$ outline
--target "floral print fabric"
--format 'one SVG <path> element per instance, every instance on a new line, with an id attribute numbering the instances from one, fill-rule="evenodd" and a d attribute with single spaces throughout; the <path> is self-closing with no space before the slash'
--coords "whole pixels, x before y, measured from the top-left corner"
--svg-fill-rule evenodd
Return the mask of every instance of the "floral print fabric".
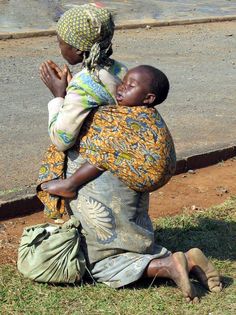
<path id="1" fill-rule="evenodd" d="M 65 179 L 66 157 L 64 152 L 59 152 L 54 145 L 50 145 L 46 152 L 45 152 L 39 172 L 37 183 L 37 189 L 36 187 L 37 196 L 44 206 L 44 213 L 47 217 L 55 219 L 62 217 L 65 212 L 65 200 L 62 198 L 57 196 L 51 195 L 47 192 L 42 190 L 41 189 L 40 185 L 44 182 L 60 178 L 61 179 Z"/>
<path id="2" fill-rule="evenodd" d="M 126 107 L 116 106 L 106 106 L 100 108 L 87 118 L 81 131 L 81 135 L 79 145 L 79 153 L 92 164 L 96 165 L 98 168 L 110 171 L 126 184 L 129 188 L 139 191 L 144 191 L 156 189 L 164 185 L 175 172 L 176 158 L 174 144 L 170 133 L 164 121 L 161 116 L 155 108 L 149 108 L 145 106 Z"/>

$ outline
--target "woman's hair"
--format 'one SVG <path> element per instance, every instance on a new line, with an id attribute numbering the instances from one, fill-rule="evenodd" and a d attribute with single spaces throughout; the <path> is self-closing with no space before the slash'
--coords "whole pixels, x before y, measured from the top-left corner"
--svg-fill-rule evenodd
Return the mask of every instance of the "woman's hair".
<path id="1" fill-rule="evenodd" d="M 111 13 L 105 8 L 96 6 L 95 4 L 87 4 L 83 5 L 77 6 L 65 12 L 59 20 L 57 24 L 57 33 L 62 40 L 73 47 L 83 52 L 88 52 L 85 54 L 84 65 L 89 69 L 94 69 L 97 64 L 106 64 L 112 51 L 111 46 L 111 42 L 113 37 L 115 25 Z"/>
<path id="2" fill-rule="evenodd" d="M 151 86 L 150 85 L 151 90 L 150 92 L 154 93 L 156 97 L 155 101 L 150 105 L 157 105 L 162 103 L 167 98 L 170 86 L 169 81 L 166 75 L 160 70 L 152 66 L 146 65 L 142 65 L 137 68 L 140 68 L 146 72 L 150 78 L 150 82 Z"/>

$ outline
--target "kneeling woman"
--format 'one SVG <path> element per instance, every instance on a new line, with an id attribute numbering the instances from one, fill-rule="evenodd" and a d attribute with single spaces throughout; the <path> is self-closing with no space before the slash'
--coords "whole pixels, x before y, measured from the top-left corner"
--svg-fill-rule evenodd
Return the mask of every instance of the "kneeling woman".
<path id="1" fill-rule="evenodd" d="M 83 248 L 86 255 L 89 270 L 96 281 L 103 282 L 112 287 L 118 288 L 138 280 L 143 277 L 165 277 L 173 280 L 181 290 L 188 301 L 197 300 L 194 288 L 189 278 L 190 271 L 211 291 L 221 291 L 221 285 L 218 273 L 199 249 L 193 249 L 185 253 L 180 252 L 171 254 L 166 248 L 154 243 L 154 233 L 151 221 L 148 214 L 149 194 L 132 190 L 107 170 L 97 178 L 83 186 L 78 192 L 76 198 L 70 201 L 68 206 L 71 212 L 82 222 Z M 61 48 L 63 48 L 63 56 L 71 63 L 75 61 L 83 63 L 85 71 L 69 84 L 66 96 L 66 70 L 62 75 L 62 80 L 53 76 L 45 78 L 44 82 L 53 93 L 56 98 L 49 108 L 50 124 L 49 129 L 52 142 L 61 150 L 67 150 L 67 177 L 71 176 L 85 161 L 73 147 L 79 132 L 81 124 L 90 110 L 98 100 L 99 93 L 106 96 L 106 104 L 111 104 L 114 99 L 110 96 L 115 94 L 115 87 L 119 80 L 117 74 L 121 74 L 121 67 L 110 59 L 111 50 L 107 39 L 111 40 L 113 32 L 108 32 L 114 26 L 109 18 L 104 22 L 104 16 L 108 14 L 106 10 L 89 5 L 74 9 L 61 18 L 59 35 Z M 103 32 L 98 36 L 94 36 L 92 41 L 90 36 L 94 29 Z M 78 31 L 86 30 L 83 36 L 78 35 Z M 101 21 L 106 27 L 96 27 Z M 89 28 L 82 24 L 91 23 Z M 83 44 L 87 47 L 84 49 L 79 46 Z M 79 94 L 74 91 L 79 87 Z M 108 36 L 104 38 L 106 31 Z M 94 84 L 94 74 L 96 79 Z"/>

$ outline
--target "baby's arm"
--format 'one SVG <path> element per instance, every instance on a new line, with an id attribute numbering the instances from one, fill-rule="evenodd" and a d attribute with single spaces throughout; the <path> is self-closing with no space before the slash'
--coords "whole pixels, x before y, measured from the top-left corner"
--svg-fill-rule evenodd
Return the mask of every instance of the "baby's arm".
<path id="1" fill-rule="evenodd" d="M 72 176 L 63 180 L 54 180 L 41 184 L 41 189 L 45 191 L 46 191 L 52 195 L 56 195 L 67 198 L 74 198 L 76 195 L 77 190 L 83 185 L 96 178 L 103 173 L 103 170 L 98 169 L 97 167 L 87 162 L 85 162 Z"/>

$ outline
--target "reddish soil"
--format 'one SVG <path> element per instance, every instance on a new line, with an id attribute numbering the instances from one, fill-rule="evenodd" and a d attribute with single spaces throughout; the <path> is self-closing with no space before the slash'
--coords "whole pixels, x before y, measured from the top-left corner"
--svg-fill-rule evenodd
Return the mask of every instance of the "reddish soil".
<path id="1" fill-rule="evenodd" d="M 151 194 L 150 207 L 150 214 L 152 219 L 168 215 L 174 215 L 180 213 L 186 208 L 195 211 L 209 207 L 221 203 L 231 196 L 236 194 L 236 159 L 232 159 L 213 166 L 174 176 L 166 186 Z M 8 263 L 12 264 L 16 264 L 18 243 L 24 227 L 49 221 L 51 220 L 46 219 L 41 211 L 33 214 L 0 222 L 0 249 L 1 253 L 0 260 L 0 264 Z"/>

